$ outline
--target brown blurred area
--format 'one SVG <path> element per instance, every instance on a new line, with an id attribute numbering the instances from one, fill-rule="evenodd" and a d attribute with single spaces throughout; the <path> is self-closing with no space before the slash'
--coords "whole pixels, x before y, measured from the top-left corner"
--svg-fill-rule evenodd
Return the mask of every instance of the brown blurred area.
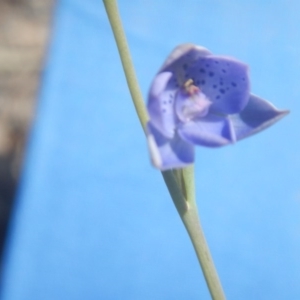
<path id="1" fill-rule="evenodd" d="M 27 136 L 34 113 L 36 97 L 38 91 L 39 79 L 44 60 L 45 49 L 48 39 L 54 0 L 0 0 L 0 253 L 1 255 L 8 221 L 18 182 L 19 175 L 22 165 L 23 154 Z"/>

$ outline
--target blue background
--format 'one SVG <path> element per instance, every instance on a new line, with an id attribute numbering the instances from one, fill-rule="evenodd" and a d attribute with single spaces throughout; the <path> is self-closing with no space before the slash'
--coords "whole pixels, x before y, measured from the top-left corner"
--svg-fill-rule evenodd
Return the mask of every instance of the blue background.
<path id="1" fill-rule="evenodd" d="M 104 7 L 100 0 L 62 0 L 57 3 L 53 24 L 53 31 L 40 90 L 38 107 L 28 146 L 22 181 L 10 229 L 10 236 L 6 248 L 2 284 L 2 300 L 24 299 L 32 300 L 75 299 L 209 299 L 209 295 L 192 246 L 160 175 L 150 164 L 145 139 L 134 110 Z M 140 0 L 120 1 L 119 7 L 141 88 L 145 97 L 153 77 L 170 51 L 179 43 L 190 42 L 207 47 L 214 53 L 234 56 L 250 65 L 253 93 L 271 101 L 279 108 L 291 110 L 291 114 L 268 130 L 231 146 L 218 149 L 198 148 L 195 168 L 198 205 L 201 219 L 212 254 L 228 299 L 300 299 L 300 188 L 299 184 L 300 158 L 299 130 L 300 110 L 300 28 L 300 2 L 296 0 L 252 1 L 228 0 L 144 1 Z"/>

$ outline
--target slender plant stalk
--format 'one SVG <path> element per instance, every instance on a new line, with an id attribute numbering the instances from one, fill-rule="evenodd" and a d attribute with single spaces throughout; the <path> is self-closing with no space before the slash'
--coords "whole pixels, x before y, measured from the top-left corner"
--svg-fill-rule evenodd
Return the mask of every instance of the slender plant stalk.
<path id="1" fill-rule="evenodd" d="M 123 28 L 118 10 L 117 4 L 116 0 L 103 0 L 106 10 L 113 32 L 116 42 L 121 60 L 128 85 L 134 105 L 140 121 L 143 128 L 145 130 L 147 122 L 149 118 L 147 112 L 135 73 L 135 72 L 126 38 Z"/>
<path id="2" fill-rule="evenodd" d="M 224 300 L 225 297 L 204 236 L 198 216 L 197 207 L 195 199 L 194 172 L 193 166 L 187 168 L 167 171 L 162 172 L 163 177 L 174 203 L 191 239 L 203 272 L 206 281 L 211 295 L 212 299 L 217 300 Z M 139 119 L 144 130 L 147 122 L 149 118 L 147 112 L 139 86 L 135 73 L 125 35 L 119 14 L 116 0 L 103 0 L 110 23 L 112 28 L 119 52 L 128 85 Z"/>

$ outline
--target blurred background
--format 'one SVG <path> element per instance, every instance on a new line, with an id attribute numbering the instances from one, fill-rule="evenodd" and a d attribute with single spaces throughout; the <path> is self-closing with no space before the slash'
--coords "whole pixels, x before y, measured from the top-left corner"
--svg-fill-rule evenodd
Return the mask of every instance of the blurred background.
<path id="1" fill-rule="evenodd" d="M 16 189 L 23 157 L 24 148 L 29 127 L 33 117 L 36 97 L 48 35 L 51 15 L 54 0 L 37 1 L 39 0 L 1 0 L 0 3 L 0 249 L 2 255 L 3 244 L 6 232 L 7 225 Z"/>
<path id="2" fill-rule="evenodd" d="M 145 140 L 132 104 L 104 6 L 100 0 L 20 1 L 0 0 L 0 101 L 1 241 L 6 231 L 2 264 L 1 299 L 31 299 L 210 299 L 199 265 L 188 237 L 160 175 L 150 164 Z M 171 50 L 179 44 L 189 42 L 204 46 L 216 54 L 232 56 L 250 65 L 252 92 L 270 101 L 280 109 L 291 109 L 291 114 L 264 132 L 233 145 L 218 149 L 197 148 L 197 157 L 195 166 L 197 197 L 200 216 L 213 257 L 228 299 L 300 299 L 300 189 L 299 184 L 300 162 L 300 101 L 299 79 L 300 75 L 300 2 L 295 0 L 251 1 L 230 0 L 124 1 L 119 0 L 119 7 L 140 85 L 145 99 L 153 77 Z M 4 230 L 10 214 L 8 231 Z"/>

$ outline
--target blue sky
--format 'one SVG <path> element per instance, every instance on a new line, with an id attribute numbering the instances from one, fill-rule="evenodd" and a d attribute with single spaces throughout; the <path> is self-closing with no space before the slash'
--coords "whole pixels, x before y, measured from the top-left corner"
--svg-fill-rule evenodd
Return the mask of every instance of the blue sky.
<path id="1" fill-rule="evenodd" d="M 60 0 L 57 4 L 53 22 L 53 29 L 40 90 L 38 107 L 27 151 L 26 161 L 6 251 L 2 296 L 4 300 L 27 299 L 209 299 L 209 295 L 191 243 L 164 185 L 160 173 L 150 165 L 145 140 L 131 101 L 112 34 L 102 2 L 98 0 Z M 258 1 L 222 0 L 150 1 L 120 1 L 119 6 L 140 85 L 145 99 L 153 77 L 171 50 L 180 43 L 190 42 L 204 46 L 214 53 L 236 57 L 250 65 L 252 92 L 270 101 L 280 109 L 291 109 L 291 114 L 267 130 L 235 145 L 217 149 L 198 148 L 195 167 L 198 208 L 207 239 L 228 299 L 300 299 L 300 188 L 299 184 L 300 162 L 299 126 L 300 114 L 300 60 L 299 1 Z"/>

